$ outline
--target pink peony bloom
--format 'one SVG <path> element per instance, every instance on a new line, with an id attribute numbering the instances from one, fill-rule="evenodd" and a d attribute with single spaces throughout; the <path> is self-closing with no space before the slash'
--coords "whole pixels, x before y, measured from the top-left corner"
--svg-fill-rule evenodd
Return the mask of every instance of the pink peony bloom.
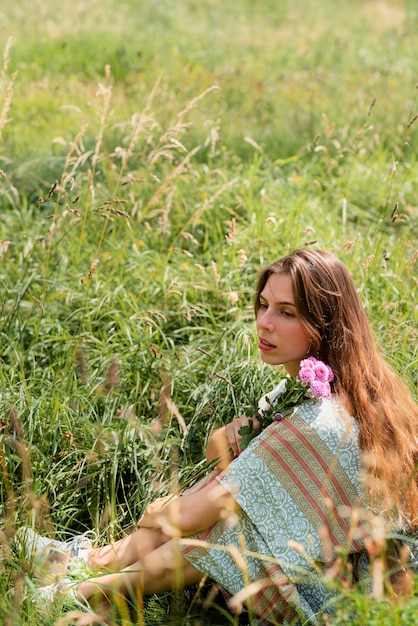
<path id="1" fill-rule="evenodd" d="M 306 368 L 313 369 L 315 364 L 317 361 L 318 360 L 314 357 L 310 357 L 306 359 L 303 359 L 300 363 L 301 370 L 302 368 Z"/>
<path id="2" fill-rule="evenodd" d="M 310 386 L 314 396 L 318 397 L 329 398 L 331 394 L 331 391 L 330 386 L 328 382 L 324 382 L 317 380 L 310 382 Z"/>
<path id="3" fill-rule="evenodd" d="M 329 380 L 329 369 L 330 369 L 326 364 L 321 361 L 319 361 L 314 365 L 314 369 L 315 375 L 316 380 L 323 382 L 328 382 Z"/>
<path id="4" fill-rule="evenodd" d="M 310 382 L 315 380 L 315 372 L 313 368 L 311 367 L 301 367 L 301 368 L 298 375 L 301 381 L 304 382 Z"/>
<path id="5" fill-rule="evenodd" d="M 330 366 L 327 366 L 328 370 L 328 382 L 332 382 L 334 379 L 334 374 Z"/>

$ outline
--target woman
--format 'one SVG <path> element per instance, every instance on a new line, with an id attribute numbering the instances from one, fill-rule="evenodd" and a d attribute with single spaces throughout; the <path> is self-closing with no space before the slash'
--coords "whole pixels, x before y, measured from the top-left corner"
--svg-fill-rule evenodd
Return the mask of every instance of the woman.
<path id="1" fill-rule="evenodd" d="M 245 415 L 211 434 L 207 449 L 208 461 L 217 460 L 219 473 L 179 497 L 162 499 L 148 506 L 136 532 L 113 545 L 89 551 L 88 567 L 106 568 L 110 572 L 77 584 L 76 593 L 79 600 L 110 597 L 116 593 L 156 593 L 199 583 L 206 574 L 229 593 L 243 599 L 256 615 L 271 623 L 306 619 L 315 624 L 315 614 L 323 609 L 330 595 L 323 583 L 323 574 L 340 559 L 340 575 L 360 576 L 365 563 L 364 546 L 370 541 L 370 513 L 382 515 L 392 529 L 408 532 L 418 525 L 418 489 L 415 470 L 418 457 L 418 411 L 409 393 L 378 352 L 372 337 L 370 326 L 347 268 L 333 255 L 322 250 L 298 250 L 267 267 L 259 277 L 255 301 L 256 323 L 261 359 L 271 365 L 283 365 L 290 376 L 297 377 L 301 361 L 312 355 L 330 366 L 334 374 L 332 398 L 301 403 L 290 416 L 265 428 L 243 452 L 240 448 L 240 428 L 249 422 Z M 283 390 L 279 388 L 270 393 L 270 401 Z M 260 428 L 256 418 L 252 428 Z"/>

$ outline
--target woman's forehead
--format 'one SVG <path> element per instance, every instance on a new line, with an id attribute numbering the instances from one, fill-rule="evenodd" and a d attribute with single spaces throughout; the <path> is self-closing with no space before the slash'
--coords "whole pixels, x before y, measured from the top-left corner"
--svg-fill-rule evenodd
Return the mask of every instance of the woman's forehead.
<path id="1" fill-rule="evenodd" d="M 275 303 L 286 304 L 290 304 L 294 305 L 295 303 L 294 291 L 291 277 L 287 274 L 280 274 L 272 273 L 268 278 L 260 295 L 269 300 Z"/>

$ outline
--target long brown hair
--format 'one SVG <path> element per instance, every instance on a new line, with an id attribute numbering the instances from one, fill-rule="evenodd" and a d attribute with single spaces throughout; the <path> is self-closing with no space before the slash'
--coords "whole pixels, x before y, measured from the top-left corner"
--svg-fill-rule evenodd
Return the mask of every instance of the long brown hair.
<path id="1" fill-rule="evenodd" d="M 323 250 L 303 249 L 296 251 L 268 266 L 260 273 L 255 300 L 255 311 L 257 315 L 260 295 L 271 273 L 290 275 L 292 280 L 296 307 L 303 320 L 311 342 L 311 354 L 330 365 L 334 373 L 333 391 L 341 400 L 359 424 L 359 439 L 367 472 L 367 488 L 369 504 L 374 510 L 396 516 L 396 522 L 413 527 L 418 526 L 418 408 L 406 386 L 389 366 L 377 348 L 370 325 L 349 272 L 343 263 L 334 255 Z"/>

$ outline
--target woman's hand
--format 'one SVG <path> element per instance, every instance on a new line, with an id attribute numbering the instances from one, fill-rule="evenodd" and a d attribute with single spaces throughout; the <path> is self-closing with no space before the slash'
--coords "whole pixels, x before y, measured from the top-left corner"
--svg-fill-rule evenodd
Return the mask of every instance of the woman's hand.
<path id="1" fill-rule="evenodd" d="M 231 512 L 236 511 L 238 506 L 228 490 L 216 480 L 212 480 L 195 492 L 188 491 L 183 494 L 166 496 L 151 503 L 147 506 L 139 523 L 140 528 L 158 529 L 164 537 L 164 542 L 174 537 L 186 537 L 204 530 Z"/>
<path id="2" fill-rule="evenodd" d="M 259 431 L 261 426 L 259 422 L 256 418 L 250 418 L 244 414 L 235 419 L 227 425 L 213 431 L 209 438 L 206 450 L 206 458 L 208 462 L 216 462 L 216 468 L 220 471 L 224 470 L 234 458 L 236 458 L 242 451 L 239 444 L 242 438 L 238 431 L 243 426 L 248 424 L 250 419 L 252 419 L 254 429 Z"/>
<path id="3" fill-rule="evenodd" d="M 229 445 L 232 450 L 234 457 L 237 457 L 242 451 L 240 444 L 242 437 L 239 433 L 240 428 L 249 424 L 249 421 L 252 420 L 252 428 L 257 431 L 260 430 L 261 426 L 260 422 L 254 417 L 250 418 L 244 414 L 229 423 L 225 427 L 225 434 L 228 441 Z"/>
<path id="4" fill-rule="evenodd" d="M 142 516 L 139 521 L 138 524 L 139 527 L 148 528 L 160 528 L 159 519 L 164 508 L 171 502 L 175 500 L 178 496 L 172 494 L 167 496 L 159 498 L 147 505 Z"/>

